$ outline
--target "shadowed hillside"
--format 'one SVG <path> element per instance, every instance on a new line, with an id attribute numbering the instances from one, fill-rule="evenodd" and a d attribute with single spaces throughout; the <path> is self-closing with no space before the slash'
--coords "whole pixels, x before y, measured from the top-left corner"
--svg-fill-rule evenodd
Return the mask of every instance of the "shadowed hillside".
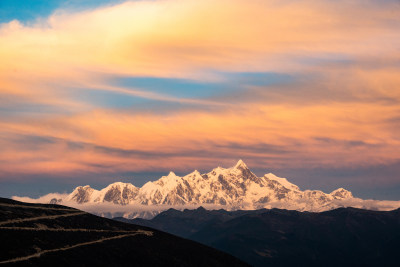
<path id="1" fill-rule="evenodd" d="M 7 199 L 0 198 L 0 265 L 63 266 L 200 266 L 247 266 L 245 264 L 233 257 L 224 253 L 189 240 L 184 239 L 149 228 L 115 221 L 95 216 L 75 209 L 57 205 L 28 204 Z"/>
<path id="2" fill-rule="evenodd" d="M 160 214 L 151 220 L 138 219 L 130 220 L 119 218 L 119 220 L 130 221 L 137 224 L 150 226 L 154 228 L 197 241 L 229 253 L 253 265 L 260 266 L 291 266 L 295 265 L 312 266 L 398 266 L 398 248 L 400 248 L 400 209 L 386 212 L 366 210 L 351 208 L 342 208 L 320 213 L 302 212 L 274 209 L 270 210 L 240 211 L 229 212 L 224 210 L 208 210 L 200 209 L 179 211 L 171 209 Z"/>

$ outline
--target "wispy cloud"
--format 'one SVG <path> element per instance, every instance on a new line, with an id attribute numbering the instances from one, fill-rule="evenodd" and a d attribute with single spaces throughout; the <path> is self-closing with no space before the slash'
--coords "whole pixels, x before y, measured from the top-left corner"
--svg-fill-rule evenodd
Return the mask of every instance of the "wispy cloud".
<path id="1" fill-rule="evenodd" d="M 397 133 L 400 110 L 400 31 L 400 9 L 397 1 L 214 1 L 192 1 L 167 0 L 163 1 L 131 1 L 83 11 L 60 9 L 47 18 L 27 24 L 14 21 L 0 25 L 0 160 L 1 179 L 6 179 L 7 174 L 83 172 L 124 171 L 148 171 L 157 166 L 161 169 L 185 170 L 231 164 L 233 159 L 247 158 L 254 167 L 282 167 L 361 166 L 397 162 L 400 158 L 400 140 Z M 93 96 L 103 93 L 101 101 Z"/>

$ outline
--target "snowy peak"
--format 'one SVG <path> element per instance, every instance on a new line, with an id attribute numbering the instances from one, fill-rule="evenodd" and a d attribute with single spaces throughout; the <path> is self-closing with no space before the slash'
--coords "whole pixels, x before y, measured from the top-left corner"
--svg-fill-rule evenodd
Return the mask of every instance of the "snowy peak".
<path id="1" fill-rule="evenodd" d="M 353 198 L 353 196 L 351 192 L 343 188 L 338 188 L 330 193 L 330 195 L 334 197 L 336 199 L 344 199 Z"/>
<path id="2" fill-rule="evenodd" d="M 201 173 L 197 170 L 195 170 L 191 173 L 190 173 L 184 177 L 196 177 L 200 178 L 201 177 Z"/>
<path id="3" fill-rule="evenodd" d="M 133 202 L 135 198 L 138 193 L 139 190 L 140 189 L 129 183 L 116 182 L 116 183 L 111 184 L 105 188 L 101 190 L 99 194 L 95 200 L 93 201 L 98 202 L 111 202 L 115 204 L 125 205 Z"/>
<path id="4" fill-rule="evenodd" d="M 236 164 L 234 167 L 236 169 L 248 169 L 247 165 L 240 159 Z"/>
<path id="5" fill-rule="evenodd" d="M 91 196 L 92 198 L 93 193 L 98 192 L 98 191 L 92 188 L 88 185 L 84 186 L 79 186 L 76 188 L 74 190 L 67 198 L 68 201 L 73 201 L 79 204 L 81 204 L 86 203 L 91 201 Z"/>
<path id="6" fill-rule="evenodd" d="M 168 177 L 177 177 L 177 175 L 172 171 L 171 170 L 167 176 Z"/>
<path id="7" fill-rule="evenodd" d="M 269 173 L 264 175 L 264 177 L 267 179 L 278 182 L 280 184 L 286 188 L 291 190 L 300 191 L 300 190 L 298 186 L 291 183 L 285 178 L 281 178 L 271 173 Z"/>
<path id="8" fill-rule="evenodd" d="M 150 206 L 166 205 L 176 207 L 187 205 L 217 205 L 222 206 L 226 209 L 254 209 L 276 207 L 282 207 L 291 209 L 317 211 L 331 207 L 334 200 L 340 200 L 353 198 L 351 192 L 340 188 L 329 194 L 316 190 L 309 190 L 301 191 L 299 187 L 285 179 L 270 173 L 258 178 L 243 161 L 239 160 L 234 167 L 226 168 L 217 167 L 210 172 L 202 174 L 196 170 L 182 177 L 177 175 L 172 171 L 168 174 L 153 182 L 148 182 L 140 188 L 128 183 L 116 182 L 99 191 L 94 189 L 89 186 L 77 187 L 66 199 L 79 204 L 88 203 L 111 203 L 121 205 L 126 205 L 130 204 Z"/>

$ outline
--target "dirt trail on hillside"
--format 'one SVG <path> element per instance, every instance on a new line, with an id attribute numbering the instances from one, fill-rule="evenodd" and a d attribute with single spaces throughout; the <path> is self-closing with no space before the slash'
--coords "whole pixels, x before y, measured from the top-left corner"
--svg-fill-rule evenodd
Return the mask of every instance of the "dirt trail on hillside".
<path id="1" fill-rule="evenodd" d="M 93 232 L 112 233 L 131 233 L 134 231 L 120 230 L 112 230 L 94 229 L 74 228 L 47 228 L 46 226 L 30 227 L 10 227 L 4 226 L 6 227 L 0 227 L 0 230 L 4 229 L 5 230 L 13 230 L 34 231 L 42 231 L 63 232 Z"/>
<path id="2" fill-rule="evenodd" d="M 53 210 L 71 211 L 73 211 L 76 209 L 70 208 L 65 208 L 59 207 L 61 208 L 53 207 L 48 207 L 34 206 L 22 205 L 16 204 L 12 204 L 0 203 L 0 206 L 9 207 L 17 207 L 33 209 Z"/>
<path id="3" fill-rule="evenodd" d="M 150 231 L 139 230 L 135 231 L 130 232 L 132 233 L 127 234 L 104 238 L 92 241 L 85 242 L 63 247 L 61 248 L 46 250 L 41 251 L 34 254 L 22 257 L 15 258 L 3 261 L 0 262 L 0 264 L 5 264 L 12 263 L 29 260 L 29 259 L 42 256 L 43 255 L 48 253 L 67 250 L 83 246 L 99 243 L 110 240 L 119 239 L 121 238 L 135 236 L 141 234 L 148 236 L 152 236 L 153 234 L 154 233 Z"/>
<path id="4" fill-rule="evenodd" d="M 35 217 L 31 218 L 19 219 L 15 219 L 6 221 L 2 221 L 0 222 L 0 226 L 3 225 L 14 223 L 20 223 L 30 221 L 40 220 L 45 219 L 53 219 L 63 217 L 67 217 L 80 215 L 87 214 L 86 212 L 74 212 L 70 213 L 57 215 L 52 215 Z"/>

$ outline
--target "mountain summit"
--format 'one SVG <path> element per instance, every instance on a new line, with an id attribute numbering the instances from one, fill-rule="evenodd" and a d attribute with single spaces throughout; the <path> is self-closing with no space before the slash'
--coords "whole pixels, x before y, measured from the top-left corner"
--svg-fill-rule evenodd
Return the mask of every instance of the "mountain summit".
<path id="1" fill-rule="evenodd" d="M 64 200 L 68 202 L 71 201 L 76 204 L 95 203 L 110 203 L 124 206 L 133 204 L 143 207 L 159 209 L 166 206 L 177 208 L 189 205 L 218 207 L 230 210 L 240 209 L 281 208 L 300 210 L 315 211 L 327 210 L 341 206 L 340 201 L 353 198 L 352 193 L 342 188 L 336 190 L 329 194 L 316 190 L 309 190 L 301 191 L 299 187 L 289 182 L 286 178 L 282 178 L 270 173 L 258 178 L 241 159 L 231 168 L 217 167 L 208 173 L 202 174 L 196 171 L 181 177 L 172 172 L 156 181 L 148 182 L 139 188 L 129 183 L 116 182 L 99 191 L 88 186 L 78 187 Z"/>
<path id="2" fill-rule="evenodd" d="M 239 169 L 248 169 L 247 165 L 241 160 L 239 160 L 236 164 L 234 168 Z"/>

